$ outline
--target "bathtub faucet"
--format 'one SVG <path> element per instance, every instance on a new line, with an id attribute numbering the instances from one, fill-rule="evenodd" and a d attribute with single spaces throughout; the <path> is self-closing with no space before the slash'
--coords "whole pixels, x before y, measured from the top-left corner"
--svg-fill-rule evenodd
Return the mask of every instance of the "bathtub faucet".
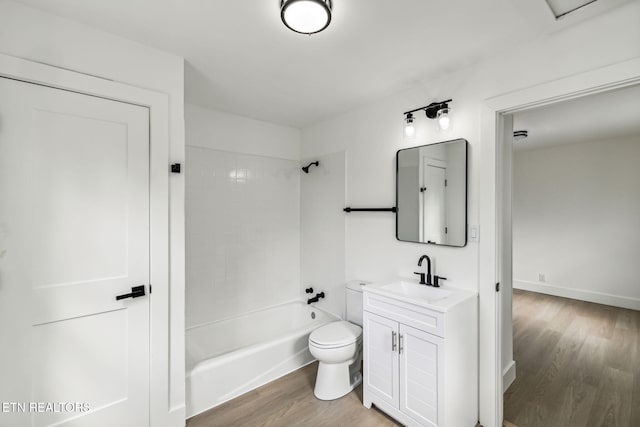
<path id="1" fill-rule="evenodd" d="M 319 292 L 321 293 L 316 294 L 316 296 L 307 300 L 307 304 L 315 303 L 319 301 L 321 299 L 325 298 L 325 296 L 324 292 Z"/>

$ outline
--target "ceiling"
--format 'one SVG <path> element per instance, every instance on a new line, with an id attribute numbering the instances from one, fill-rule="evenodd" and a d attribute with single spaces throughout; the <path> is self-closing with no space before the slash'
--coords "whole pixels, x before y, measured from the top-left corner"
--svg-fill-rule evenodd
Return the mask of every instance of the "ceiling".
<path id="1" fill-rule="evenodd" d="M 594 141 L 640 135 L 640 85 L 600 93 L 520 112 L 514 114 L 514 130 L 528 130 L 529 136 L 525 139 L 514 143 L 515 150 L 523 150 L 536 149 L 563 144 Z"/>
<path id="2" fill-rule="evenodd" d="M 287 29 L 280 21 L 278 0 L 23 0 L 21 2 L 181 56 L 185 58 L 185 94 L 187 102 L 271 122 L 300 128 L 374 100 L 417 85 L 428 87 L 428 78 L 468 65 L 505 48 L 536 37 L 554 17 L 544 0 L 450 0 L 444 1 L 408 0 L 334 0 L 334 15 L 330 27 L 322 33 L 311 36 L 297 34 Z"/>

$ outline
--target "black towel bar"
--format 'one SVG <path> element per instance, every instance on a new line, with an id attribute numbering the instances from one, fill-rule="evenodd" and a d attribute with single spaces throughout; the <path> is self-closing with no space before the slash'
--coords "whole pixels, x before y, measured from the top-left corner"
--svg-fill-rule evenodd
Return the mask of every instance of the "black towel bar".
<path id="1" fill-rule="evenodd" d="M 385 208 L 356 208 L 346 207 L 342 210 L 347 213 L 354 212 L 362 212 L 366 211 L 373 212 L 391 212 L 396 213 L 397 211 L 397 207 Z"/>

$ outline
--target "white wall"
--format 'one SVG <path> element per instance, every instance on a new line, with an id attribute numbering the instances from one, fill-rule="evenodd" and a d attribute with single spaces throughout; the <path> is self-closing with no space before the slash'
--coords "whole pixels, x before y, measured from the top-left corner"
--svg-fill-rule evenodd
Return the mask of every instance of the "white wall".
<path id="1" fill-rule="evenodd" d="M 299 130 L 271 124 L 190 105 L 186 106 L 187 148 L 186 190 L 187 270 L 186 301 L 186 326 L 190 327 L 223 319 L 300 298 L 300 201 Z"/>
<path id="2" fill-rule="evenodd" d="M 533 150 L 516 151 L 514 158 L 514 198 L 513 202 L 514 234 L 514 287 L 635 309 L 640 309 L 637 263 L 640 256 L 640 135 L 631 138 L 580 143 Z M 545 282 L 539 280 L 539 274 L 545 274 Z"/>
<path id="3" fill-rule="evenodd" d="M 345 316 L 345 229 L 346 215 L 343 211 L 345 204 L 345 152 L 340 152 L 301 160 L 301 164 L 305 166 L 312 161 L 319 161 L 319 167 L 312 166 L 308 174 L 301 173 L 301 197 L 300 202 L 301 224 L 301 239 L 300 243 L 302 284 L 301 289 L 301 298 L 307 299 L 324 290 L 326 297 L 315 305 L 339 316 Z M 310 295 L 304 293 L 304 288 L 313 287 L 314 293 Z"/>
<path id="4" fill-rule="evenodd" d="M 478 194 L 480 138 L 481 110 L 485 99 L 630 59 L 640 57 L 640 28 L 637 24 L 640 13 L 640 2 L 631 2 L 607 13 L 558 32 L 545 35 L 516 49 L 504 52 L 468 68 L 440 76 L 424 76 L 429 85 L 419 86 L 303 129 L 302 157 L 307 158 L 344 150 L 347 154 L 347 204 L 362 206 L 392 206 L 395 199 L 394 156 L 398 149 L 461 137 L 469 140 L 469 224 L 478 224 L 478 208 L 483 196 Z M 387 213 L 350 214 L 347 218 L 346 249 L 346 279 L 382 280 L 393 275 L 412 277 L 419 255 L 427 253 L 435 259 L 436 273 L 450 278 L 449 284 L 478 290 L 478 244 L 471 242 L 463 249 L 430 246 L 396 241 L 394 237 L 394 216 Z M 412 142 L 402 138 L 402 112 L 436 101 L 453 97 L 452 110 L 453 130 L 445 133 L 435 132 L 433 122 L 421 116 L 416 121 L 416 137 Z M 510 359 L 511 348 L 505 348 L 505 359 Z M 510 323 L 511 313 L 503 313 L 504 320 Z M 481 381 L 488 383 L 493 380 L 481 376 Z M 425 44 L 425 55 L 429 51 Z"/>
<path id="5" fill-rule="evenodd" d="M 184 162 L 184 127 L 183 120 L 184 96 L 183 59 L 74 22 L 9 1 L 0 1 L 0 49 L 1 53 L 77 71 L 168 94 L 170 101 L 170 120 L 168 124 L 170 135 L 170 161 L 175 162 Z M 182 425 L 184 421 L 184 220 L 184 178 L 175 174 L 170 180 L 170 291 L 170 347 L 169 351 L 171 388 L 168 396 L 162 398 L 161 403 L 167 405 L 167 425 Z"/>
<path id="6" fill-rule="evenodd" d="M 239 153 L 293 160 L 300 160 L 300 145 L 301 135 L 300 130 L 210 109 L 190 104 L 185 104 L 185 114 L 187 122 L 187 145 Z"/>

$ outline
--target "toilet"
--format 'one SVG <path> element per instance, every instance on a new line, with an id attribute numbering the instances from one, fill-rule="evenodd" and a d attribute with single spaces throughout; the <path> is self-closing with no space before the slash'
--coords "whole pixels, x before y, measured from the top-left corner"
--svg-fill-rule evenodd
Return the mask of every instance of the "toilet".
<path id="1" fill-rule="evenodd" d="M 346 320 L 336 321 L 323 326 L 315 330 L 310 334 L 308 342 L 310 352 L 319 362 L 314 391 L 314 395 L 321 400 L 334 400 L 346 395 L 361 383 L 362 377 L 360 370 L 362 358 L 362 290 L 363 283 L 358 281 L 348 282 L 345 289 L 346 305 Z"/>

